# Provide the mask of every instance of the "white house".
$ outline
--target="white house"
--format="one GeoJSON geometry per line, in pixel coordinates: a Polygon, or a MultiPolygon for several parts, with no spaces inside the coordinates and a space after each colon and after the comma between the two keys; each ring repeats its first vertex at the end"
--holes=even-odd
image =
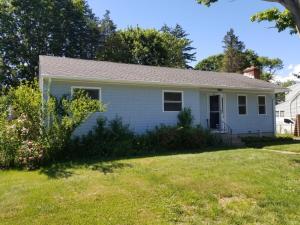
{"type": "Polygon", "coordinates": [[[297,114],[300,114],[300,83],[297,83],[289,88],[290,90],[286,96],[285,102],[281,103],[276,106],[276,117],[277,125],[276,125],[278,134],[279,133],[293,133],[294,131],[295,119],[297,114]]]}
{"type": "MultiPolygon", "coordinates": [[[[100,114],[111,120],[118,115],[124,122],[129,124],[132,130],[138,133],[142,133],[160,124],[173,125],[177,123],[177,115],[185,107],[191,108],[195,123],[218,132],[229,132],[237,136],[254,134],[267,135],[275,135],[275,93],[284,91],[278,86],[258,79],[257,68],[246,69],[246,75],[230,73],[207,72],[193,70],[159,67],[76,59],[56,57],[41,56],[39,68],[40,85],[45,98],[50,94],[59,98],[65,95],[71,95],[74,89],[84,89],[92,98],[100,100],[107,105],[107,111],[100,114]]],[[[95,126],[100,113],[95,113],[84,122],[75,132],[79,135],[85,133],[95,126]]]]}

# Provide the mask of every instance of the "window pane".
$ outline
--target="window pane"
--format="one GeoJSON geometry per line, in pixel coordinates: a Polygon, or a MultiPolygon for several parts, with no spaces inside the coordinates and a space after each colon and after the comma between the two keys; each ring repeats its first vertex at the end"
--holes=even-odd
{"type": "Polygon", "coordinates": [[[265,103],[265,97],[264,96],[260,96],[258,97],[259,105],[264,105],[265,103]]]}
{"type": "Polygon", "coordinates": [[[239,104],[242,105],[246,105],[246,96],[239,96],[238,99],[239,104]]]}
{"type": "Polygon", "coordinates": [[[244,106],[239,106],[239,114],[241,115],[245,115],[246,113],[246,107],[244,106]]]}
{"type": "Polygon", "coordinates": [[[219,95],[214,95],[216,96],[210,96],[210,111],[212,111],[216,112],[220,111],[220,106],[219,95]]]}
{"type": "Polygon", "coordinates": [[[284,111],[280,111],[280,117],[284,117],[284,111]]]}
{"type": "Polygon", "coordinates": [[[164,100],[167,101],[182,101],[182,93],[170,92],[165,92],[164,95],[164,100]]]}
{"type": "Polygon", "coordinates": [[[99,100],[99,89],[74,89],[75,92],[79,90],[81,90],[85,92],[90,98],[95,100],[99,100]]]}
{"type": "Polygon", "coordinates": [[[276,117],[279,117],[279,111],[276,111],[276,117]]]}
{"type": "Polygon", "coordinates": [[[259,106],[259,114],[266,114],[266,111],[265,106],[259,106]]]}
{"type": "Polygon", "coordinates": [[[182,104],[180,103],[164,103],[164,111],[181,111],[182,109],[182,104]]]}

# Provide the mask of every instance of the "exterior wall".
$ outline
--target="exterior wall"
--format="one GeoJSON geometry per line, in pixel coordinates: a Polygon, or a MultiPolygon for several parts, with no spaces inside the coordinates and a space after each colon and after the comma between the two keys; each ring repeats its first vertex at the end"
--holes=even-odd
{"type": "MultiPolygon", "coordinates": [[[[130,124],[131,129],[138,133],[142,133],[149,129],[151,129],[160,124],[173,125],[177,124],[177,112],[163,112],[163,103],[162,94],[163,90],[178,90],[183,91],[183,106],[191,108],[194,118],[194,123],[207,127],[207,119],[209,118],[208,99],[209,94],[218,94],[223,93],[225,98],[225,121],[232,129],[234,134],[263,133],[274,133],[273,94],[261,94],[266,95],[267,105],[267,115],[258,115],[257,94],[234,92],[214,92],[207,90],[203,90],[191,88],[157,87],[139,86],[133,85],[109,84],[90,82],[58,81],[52,79],[50,87],[50,93],[56,97],[61,97],[64,95],[70,95],[72,86],[98,87],[101,88],[101,94],[102,102],[107,105],[107,111],[103,113],[94,113],[76,130],[75,135],[79,135],[87,133],[90,129],[96,125],[97,118],[102,115],[110,120],[118,116],[122,118],[124,122],[130,124]],[[237,98],[238,94],[247,94],[247,108],[248,114],[243,116],[238,116],[238,111],[237,98]]],[[[49,82],[45,80],[43,89],[44,97],[47,97],[49,82]]]]}
{"type": "Polygon", "coordinates": [[[237,92],[239,93],[226,93],[226,105],[227,109],[226,122],[232,129],[234,134],[240,134],[263,133],[261,134],[274,133],[274,106],[273,101],[275,97],[273,94],[260,94],[237,92]],[[239,95],[247,95],[247,115],[238,115],[238,102],[237,97],[239,95]],[[258,110],[258,95],[262,95],[266,96],[266,115],[259,115],[258,110]]]}

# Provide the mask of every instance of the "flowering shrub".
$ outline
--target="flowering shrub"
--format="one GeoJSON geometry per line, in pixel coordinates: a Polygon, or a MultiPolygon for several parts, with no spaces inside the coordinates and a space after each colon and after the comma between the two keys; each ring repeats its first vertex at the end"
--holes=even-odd
{"type": "Polygon", "coordinates": [[[18,87],[7,90],[6,93],[0,93],[0,168],[5,168],[15,166],[25,167],[29,169],[37,168],[43,161],[47,161],[54,159],[61,150],[65,148],[73,132],[79,124],[89,116],[92,112],[104,110],[104,106],[97,100],[92,100],[84,93],[79,93],[73,98],[64,98],[59,101],[51,97],[46,102],[42,102],[41,94],[36,81],[34,84],[24,83],[18,87]],[[63,103],[59,109],[59,102],[63,103]]]}
{"type": "Polygon", "coordinates": [[[32,170],[38,168],[41,164],[42,162],[45,158],[45,154],[46,152],[42,144],[31,141],[24,141],[20,147],[17,152],[17,165],[27,168],[28,170],[32,170]]]}

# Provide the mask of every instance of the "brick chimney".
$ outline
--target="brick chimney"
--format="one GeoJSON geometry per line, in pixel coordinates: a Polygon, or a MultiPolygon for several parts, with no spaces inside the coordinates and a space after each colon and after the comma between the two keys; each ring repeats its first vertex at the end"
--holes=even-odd
{"type": "Polygon", "coordinates": [[[247,68],[243,71],[243,75],[253,79],[260,79],[261,72],[260,69],[254,66],[250,66],[252,67],[247,68]]]}

